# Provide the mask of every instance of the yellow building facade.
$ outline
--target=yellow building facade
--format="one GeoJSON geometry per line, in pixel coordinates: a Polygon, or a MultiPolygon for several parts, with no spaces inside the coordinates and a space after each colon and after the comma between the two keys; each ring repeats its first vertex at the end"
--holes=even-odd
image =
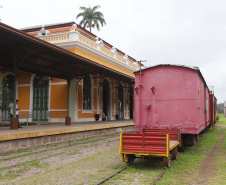
{"type": "MultiPolygon", "coordinates": [[[[109,78],[107,74],[103,76],[98,74],[87,74],[86,76],[82,76],[79,78],[75,78],[71,81],[69,102],[71,121],[74,122],[78,122],[95,121],[95,116],[99,114],[100,120],[133,119],[133,82],[129,83],[125,83],[120,80],[120,78],[109,78]]],[[[138,63],[132,58],[100,38],[77,25],[73,22],[59,24],[47,25],[45,27],[39,26],[21,29],[22,31],[45,41],[63,48],[73,53],[75,53],[102,65],[109,67],[114,70],[127,75],[134,77],[133,72],[139,69],[138,63]]],[[[49,121],[50,118],[52,122],[64,122],[63,118],[67,117],[67,101],[68,97],[67,88],[67,81],[62,79],[38,75],[20,71],[18,75],[17,88],[17,98],[19,101],[18,106],[21,110],[20,115],[30,114],[29,121],[49,121]]],[[[7,84],[11,88],[13,72],[5,70],[0,70],[0,80],[1,84],[7,84]]],[[[6,107],[2,114],[7,115],[8,113],[6,107]]]]}

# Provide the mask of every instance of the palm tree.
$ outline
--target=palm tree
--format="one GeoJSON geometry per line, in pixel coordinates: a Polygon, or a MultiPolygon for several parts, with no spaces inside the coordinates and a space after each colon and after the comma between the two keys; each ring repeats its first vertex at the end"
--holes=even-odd
{"type": "Polygon", "coordinates": [[[104,15],[100,12],[95,11],[99,8],[100,8],[100,5],[96,5],[98,6],[94,6],[93,8],[89,7],[89,8],[84,7],[80,7],[80,10],[84,11],[80,13],[79,13],[76,18],[76,19],[80,17],[82,17],[82,19],[79,24],[81,26],[83,26],[83,28],[87,28],[86,27],[90,29],[90,33],[91,32],[91,28],[95,28],[96,27],[99,32],[100,28],[99,22],[103,28],[104,23],[106,26],[105,18],[104,20],[104,15]]]}

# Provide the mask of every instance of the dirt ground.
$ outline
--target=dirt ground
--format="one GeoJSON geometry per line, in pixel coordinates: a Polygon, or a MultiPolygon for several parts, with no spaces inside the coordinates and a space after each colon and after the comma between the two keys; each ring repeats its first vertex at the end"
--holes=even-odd
{"type": "MultiPolygon", "coordinates": [[[[118,153],[119,143],[119,133],[115,134],[98,136],[76,140],[55,144],[25,149],[7,153],[0,154],[0,184],[54,184],[71,184],[86,185],[95,184],[106,177],[127,165],[122,162],[118,153]]],[[[130,165],[127,170],[105,184],[150,184],[164,168],[161,160],[149,161],[151,160],[144,161],[140,159],[137,159],[136,163],[130,167],[130,165]]],[[[214,177],[217,169],[215,157],[217,156],[222,147],[222,142],[225,135],[220,129],[225,129],[226,125],[220,124],[215,125],[219,130],[218,141],[206,154],[206,159],[200,162],[198,167],[199,171],[197,178],[191,182],[187,183],[191,185],[208,184],[212,184],[211,178],[214,177]]],[[[171,180],[173,178],[171,174],[170,176],[171,180]]],[[[169,168],[174,172],[173,168],[169,168]]],[[[162,184],[166,184],[163,181],[162,184]]]]}
{"type": "MultiPolygon", "coordinates": [[[[220,132],[218,136],[219,138],[218,142],[215,145],[210,151],[208,151],[206,159],[201,162],[200,165],[200,170],[197,178],[190,184],[193,185],[200,185],[209,184],[211,180],[211,178],[215,176],[215,172],[216,164],[215,164],[216,162],[215,157],[220,151],[221,150],[224,137],[224,133],[222,132],[220,132]]],[[[220,130],[226,128],[226,126],[221,124],[219,124],[215,126],[220,130]]]]}
{"type": "MultiPolygon", "coordinates": [[[[97,155],[97,159],[99,154],[114,149],[117,155],[115,160],[114,158],[114,163],[116,161],[120,163],[120,157],[117,152],[119,144],[119,133],[116,134],[108,135],[94,137],[71,141],[50,145],[26,149],[8,153],[0,154],[0,184],[28,184],[33,183],[36,177],[38,181],[45,177],[39,174],[53,173],[52,174],[54,178],[59,176],[58,169],[69,169],[68,165],[74,164],[75,166],[81,159],[84,163],[84,170],[86,161],[91,160],[87,158],[97,155]]],[[[83,178],[84,174],[79,174],[83,170],[78,170],[77,176],[81,175],[80,179],[84,179],[83,178]]],[[[80,180],[75,184],[90,184],[89,182],[85,181],[80,182],[80,180]]],[[[55,183],[55,179],[47,184],[55,183]]],[[[80,164],[76,169],[83,168],[80,164]]],[[[74,175],[76,175],[76,170],[72,170],[74,175]]],[[[101,170],[101,164],[99,163],[100,169],[96,168],[97,170],[101,170]]],[[[88,174],[88,173],[89,169],[84,172],[88,174]]],[[[94,178],[88,177],[92,180],[96,178],[94,178]]],[[[59,182],[59,184],[64,184],[63,182],[59,182]]],[[[66,179],[67,175],[64,175],[66,179]]],[[[86,180],[88,179],[86,176],[86,180]]],[[[111,171],[108,172],[111,173],[111,171]]]]}

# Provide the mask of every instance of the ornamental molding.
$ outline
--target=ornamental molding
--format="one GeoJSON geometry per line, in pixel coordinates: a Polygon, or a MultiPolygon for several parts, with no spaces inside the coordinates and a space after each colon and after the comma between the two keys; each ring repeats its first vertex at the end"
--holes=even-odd
{"type": "MultiPolygon", "coordinates": [[[[90,46],[85,44],[85,43],[78,41],[72,41],[70,42],[65,42],[57,43],[56,45],[61,47],[65,49],[77,49],[93,56],[105,61],[106,62],[110,64],[112,64],[127,71],[132,73],[137,70],[118,60],[102,52],[97,50],[94,48],[90,46]]],[[[85,57],[84,55],[83,57],[85,57]]],[[[95,62],[97,62],[96,60],[95,62]]]]}
{"type": "Polygon", "coordinates": [[[127,71],[132,73],[137,70],[139,69],[134,66],[138,67],[136,63],[134,62],[129,61],[128,55],[126,54],[123,56],[116,54],[116,48],[114,47],[110,50],[101,45],[104,43],[101,39],[100,42],[98,37],[96,37],[96,42],[88,39],[80,34],[76,29],[71,31],[71,32],[55,34],[56,35],[49,35],[42,36],[44,35],[37,37],[39,38],[46,41],[61,47],[65,49],[78,49],[86,53],[96,57],[110,64],[112,64],[127,71]],[[92,45],[89,45],[81,41],[80,39],[84,39],[92,45]],[[58,40],[59,37],[63,38],[63,37],[67,39],[62,40],[60,39],[58,40]],[[116,58],[120,58],[123,60],[121,61],[116,58]],[[134,67],[128,65],[131,63],[134,67]],[[108,53],[110,54],[108,56],[107,52],[108,53]],[[54,41],[49,41],[52,40],[54,41]]]}

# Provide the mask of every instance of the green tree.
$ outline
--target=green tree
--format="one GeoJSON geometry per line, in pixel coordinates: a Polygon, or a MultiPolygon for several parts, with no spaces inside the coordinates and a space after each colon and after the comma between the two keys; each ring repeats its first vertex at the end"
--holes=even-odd
{"type": "Polygon", "coordinates": [[[88,8],[84,7],[80,7],[80,10],[84,11],[80,13],[79,13],[76,18],[82,17],[82,19],[79,24],[81,26],[83,26],[83,28],[89,28],[91,33],[91,28],[95,28],[96,27],[99,32],[100,28],[99,22],[103,28],[104,23],[106,26],[105,18],[104,20],[104,16],[101,12],[97,11],[96,11],[99,7],[100,9],[100,5],[97,5],[92,8],[90,7],[88,8]]]}

